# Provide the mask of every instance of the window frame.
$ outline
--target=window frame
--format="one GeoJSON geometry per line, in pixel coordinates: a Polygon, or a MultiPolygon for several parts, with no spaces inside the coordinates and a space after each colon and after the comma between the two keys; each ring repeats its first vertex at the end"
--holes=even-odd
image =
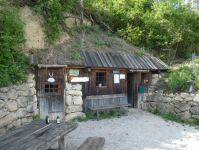
{"type": "Polygon", "coordinates": [[[109,79],[108,81],[109,76],[109,72],[106,70],[95,70],[94,73],[94,77],[93,75],[94,79],[94,89],[107,89],[109,86],[109,79]],[[97,81],[96,83],[96,81],[97,73],[106,73],[106,86],[100,86],[102,87],[96,86],[97,81]]]}
{"type": "MultiPolygon", "coordinates": [[[[62,87],[61,83],[57,82],[52,83],[48,82],[43,82],[42,90],[45,95],[61,95],[61,91],[62,87]],[[54,93],[55,92],[45,92],[45,85],[58,85],[58,92],[54,93]]],[[[53,87],[53,89],[54,89],[54,88],[53,87]]]]}

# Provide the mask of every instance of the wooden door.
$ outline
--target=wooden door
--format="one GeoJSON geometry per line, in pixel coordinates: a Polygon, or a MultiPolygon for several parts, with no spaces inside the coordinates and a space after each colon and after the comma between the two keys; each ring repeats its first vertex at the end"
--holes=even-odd
{"type": "Polygon", "coordinates": [[[135,73],[127,73],[127,93],[128,103],[131,104],[133,108],[137,108],[137,99],[138,101],[137,96],[137,74],[135,73]]]}
{"type": "Polygon", "coordinates": [[[46,68],[42,69],[38,69],[37,90],[38,100],[39,104],[39,108],[40,114],[42,119],[45,119],[47,113],[49,115],[49,119],[52,120],[56,120],[57,114],[58,113],[59,113],[60,119],[63,120],[64,118],[64,91],[65,87],[64,76],[64,68],[46,68]],[[53,82],[48,82],[48,78],[50,78],[51,77],[55,79],[55,81],[53,82]]]}

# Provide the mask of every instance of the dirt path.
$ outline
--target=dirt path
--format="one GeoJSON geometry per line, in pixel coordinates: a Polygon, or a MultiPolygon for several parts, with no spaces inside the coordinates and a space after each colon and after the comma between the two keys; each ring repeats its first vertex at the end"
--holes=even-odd
{"type": "Polygon", "coordinates": [[[89,137],[105,137],[106,141],[103,150],[199,150],[199,130],[194,127],[184,126],[178,123],[169,122],[165,122],[162,118],[141,110],[132,110],[129,116],[121,117],[122,118],[105,119],[98,121],[94,121],[80,122],[78,128],[69,134],[68,134],[66,139],[67,143],[67,148],[70,150],[74,150],[78,147],[89,137]]]}

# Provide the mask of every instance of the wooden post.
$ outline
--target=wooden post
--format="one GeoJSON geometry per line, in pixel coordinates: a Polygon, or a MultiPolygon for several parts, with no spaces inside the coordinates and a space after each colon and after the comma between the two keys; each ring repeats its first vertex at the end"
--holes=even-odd
{"type": "Polygon", "coordinates": [[[97,110],[97,122],[99,119],[99,110],[97,110]]]}
{"type": "Polygon", "coordinates": [[[91,100],[91,106],[93,106],[93,100],[91,100]]]}
{"type": "Polygon", "coordinates": [[[58,150],[66,150],[66,146],[65,137],[61,138],[58,142],[58,150]]]}
{"type": "Polygon", "coordinates": [[[126,116],[128,116],[128,106],[126,106],[126,116]]]}

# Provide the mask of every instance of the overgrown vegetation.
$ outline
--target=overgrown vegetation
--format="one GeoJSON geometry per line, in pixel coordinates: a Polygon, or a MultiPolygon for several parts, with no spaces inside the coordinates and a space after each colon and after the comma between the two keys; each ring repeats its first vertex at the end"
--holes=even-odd
{"type": "Polygon", "coordinates": [[[185,91],[185,82],[188,81],[195,81],[195,90],[199,90],[199,69],[198,65],[199,65],[198,61],[199,59],[198,59],[194,62],[196,62],[195,75],[192,74],[192,63],[187,63],[181,66],[176,70],[168,70],[169,74],[170,73],[168,78],[169,80],[168,84],[164,86],[164,92],[170,92],[170,90],[174,92],[172,93],[180,93],[181,91],[185,91]]]}
{"type": "Polygon", "coordinates": [[[24,30],[25,23],[20,19],[20,17],[17,12],[18,10],[15,8],[10,9],[9,7],[5,7],[5,8],[0,9],[0,86],[7,86],[11,84],[11,83],[15,84],[23,80],[25,80],[25,75],[30,67],[26,65],[26,57],[25,57],[21,47],[26,42],[24,30]]]}
{"type": "Polygon", "coordinates": [[[35,114],[37,115],[33,116],[33,120],[40,119],[41,114],[40,116],[40,114],[35,114]]]}
{"type": "Polygon", "coordinates": [[[172,112],[164,113],[159,112],[157,108],[156,107],[153,109],[148,111],[151,112],[153,114],[158,115],[156,116],[161,116],[166,122],[168,121],[172,121],[180,123],[183,125],[188,124],[186,125],[195,126],[199,126],[199,119],[195,119],[194,117],[193,122],[187,121],[186,121],[182,119],[180,114],[178,115],[170,113],[172,112]]]}
{"type": "MultiPolygon", "coordinates": [[[[119,111],[111,111],[113,110],[107,111],[100,111],[99,113],[99,117],[103,119],[110,119],[111,117],[116,118],[116,117],[118,118],[123,115],[125,115],[126,111],[127,110],[123,109],[119,111]]],[[[94,119],[97,119],[97,112],[96,112],[93,114],[88,114],[90,113],[86,111],[86,113],[85,111],[86,117],[79,117],[81,116],[73,118],[71,121],[74,122],[78,121],[79,122],[86,121],[94,119]]]]}

